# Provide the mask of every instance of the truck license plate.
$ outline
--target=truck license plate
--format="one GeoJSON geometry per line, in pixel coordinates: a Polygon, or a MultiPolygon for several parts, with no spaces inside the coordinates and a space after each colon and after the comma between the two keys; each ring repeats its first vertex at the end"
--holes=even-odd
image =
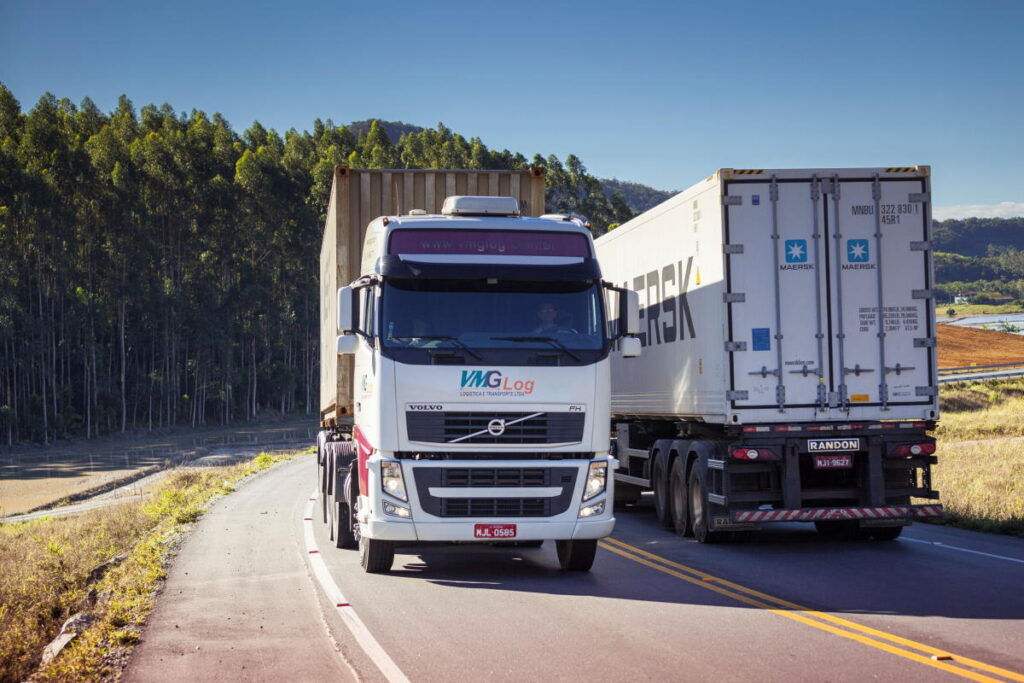
{"type": "Polygon", "coordinates": [[[814,465],[816,469],[840,469],[853,467],[853,456],[850,454],[841,455],[837,454],[816,454],[814,457],[814,465]]]}
{"type": "Polygon", "coordinates": [[[504,539],[515,538],[517,533],[517,526],[514,524],[476,524],[474,528],[474,535],[476,538],[491,539],[504,539]]]}

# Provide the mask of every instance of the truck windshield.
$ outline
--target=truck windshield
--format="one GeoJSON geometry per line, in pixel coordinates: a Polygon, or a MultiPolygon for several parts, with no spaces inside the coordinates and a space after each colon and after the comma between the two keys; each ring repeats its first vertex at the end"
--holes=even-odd
{"type": "Polygon", "coordinates": [[[482,279],[406,279],[392,278],[385,282],[382,305],[381,340],[386,347],[494,349],[525,348],[561,352],[579,359],[573,352],[580,350],[600,351],[604,348],[604,320],[600,290],[593,281],[519,281],[494,278],[482,279]]]}

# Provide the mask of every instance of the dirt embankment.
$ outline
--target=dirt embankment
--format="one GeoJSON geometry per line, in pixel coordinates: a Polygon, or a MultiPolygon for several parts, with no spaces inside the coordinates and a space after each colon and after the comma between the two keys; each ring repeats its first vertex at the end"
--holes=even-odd
{"type": "Polygon", "coordinates": [[[937,340],[938,364],[940,368],[969,366],[973,363],[979,365],[1024,362],[1024,335],[1020,335],[996,331],[948,325],[937,325],[937,340]]]}

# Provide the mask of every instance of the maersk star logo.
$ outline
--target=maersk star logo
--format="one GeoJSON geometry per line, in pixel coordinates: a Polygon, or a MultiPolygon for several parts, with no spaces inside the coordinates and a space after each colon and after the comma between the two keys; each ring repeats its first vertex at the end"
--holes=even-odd
{"type": "Polygon", "coordinates": [[[787,263],[806,263],[808,255],[807,248],[807,241],[802,240],[785,240],[785,257],[787,263]]]}
{"type": "Polygon", "coordinates": [[[869,250],[868,240],[864,239],[851,239],[847,241],[847,258],[849,263],[861,263],[868,262],[870,257],[869,250]]]}

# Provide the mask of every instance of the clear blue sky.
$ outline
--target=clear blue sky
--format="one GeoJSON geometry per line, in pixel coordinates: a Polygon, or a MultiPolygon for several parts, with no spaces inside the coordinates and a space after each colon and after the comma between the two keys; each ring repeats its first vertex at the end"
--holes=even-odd
{"type": "Polygon", "coordinates": [[[532,154],[578,154],[594,175],[641,182],[662,189],[684,189],[718,167],[865,166],[931,164],[935,206],[1013,204],[976,210],[1024,214],[1024,7],[1022,0],[666,2],[588,0],[584,2],[464,1],[315,2],[92,0],[0,0],[0,78],[28,110],[46,90],[77,102],[87,95],[108,112],[123,92],[137,105],[169,103],[178,111],[221,112],[240,133],[255,120],[280,131],[310,129],[316,117],[342,123],[374,117],[433,127],[439,121],[465,136],[480,136],[489,147],[532,154]]]}

